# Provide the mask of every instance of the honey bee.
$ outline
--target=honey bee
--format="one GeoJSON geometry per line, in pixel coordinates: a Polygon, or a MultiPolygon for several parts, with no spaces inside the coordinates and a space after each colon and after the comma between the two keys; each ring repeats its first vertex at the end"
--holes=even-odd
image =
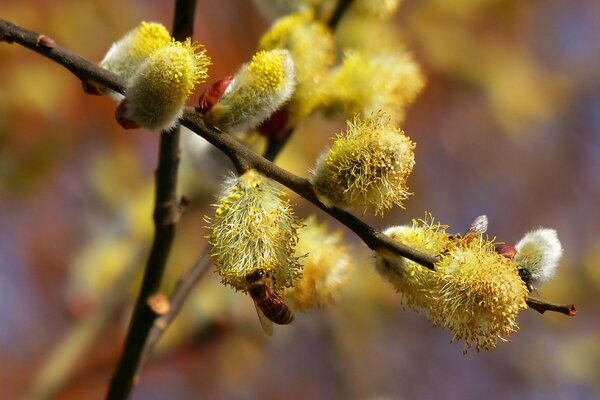
{"type": "Polygon", "coordinates": [[[473,240],[479,237],[484,234],[487,230],[488,226],[488,219],[486,215],[481,215],[476,218],[471,224],[467,231],[464,235],[462,239],[465,245],[469,245],[473,240]]]}
{"type": "Polygon", "coordinates": [[[267,335],[271,336],[273,332],[273,323],[284,325],[291,323],[294,319],[293,313],[274,290],[274,282],[261,268],[246,275],[245,279],[248,284],[248,292],[253,300],[262,328],[267,335]]]}

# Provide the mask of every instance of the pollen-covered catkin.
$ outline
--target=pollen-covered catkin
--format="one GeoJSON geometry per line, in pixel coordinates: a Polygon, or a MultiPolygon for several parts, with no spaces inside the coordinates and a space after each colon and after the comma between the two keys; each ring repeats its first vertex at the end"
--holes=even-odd
{"type": "Polygon", "coordinates": [[[127,78],[131,78],[137,69],[144,61],[149,56],[156,50],[169,44],[171,40],[168,30],[161,23],[142,21],[140,25],[129,32],[111,46],[111,47],[100,64],[103,68],[127,78]]]}
{"type": "Polygon", "coordinates": [[[507,337],[518,330],[517,315],[520,310],[527,308],[526,302],[528,291],[511,260],[495,252],[493,242],[476,239],[467,246],[457,246],[451,249],[435,266],[440,282],[439,286],[430,293],[433,300],[428,308],[428,316],[434,325],[443,327],[454,333],[453,340],[463,340],[465,344],[465,351],[474,346],[477,350],[495,348],[498,340],[508,341],[507,337]]]}
{"type": "Polygon", "coordinates": [[[288,202],[283,199],[284,194],[274,181],[253,170],[249,170],[241,176],[227,179],[213,218],[209,220],[210,224],[209,241],[213,247],[211,256],[223,283],[243,291],[247,291],[246,275],[259,269],[271,276],[278,289],[291,287],[301,275],[301,267],[298,257],[293,254],[298,240],[298,229],[302,226],[295,216],[288,202]]]}
{"type": "Polygon", "coordinates": [[[293,93],[295,85],[294,64],[288,50],[261,51],[255,54],[250,62],[242,66],[235,75],[232,81],[223,95],[206,116],[205,120],[212,125],[227,132],[239,132],[251,129],[257,126],[285,103],[293,93]]]}
{"type": "Polygon", "coordinates": [[[320,81],[327,73],[328,69],[334,62],[334,53],[335,47],[333,35],[330,30],[325,24],[315,19],[313,13],[304,11],[285,16],[275,21],[270,30],[263,35],[258,44],[259,50],[285,49],[289,51],[294,62],[297,84],[288,106],[289,114],[295,119],[308,115],[317,104],[317,86],[320,81]]]}
{"type": "Polygon", "coordinates": [[[549,229],[541,228],[527,233],[515,246],[516,252],[514,259],[515,263],[529,272],[533,286],[536,287],[540,284],[549,280],[554,276],[563,251],[562,246],[554,229],[549,229]]]}
{"type": "Polygon", "coordinates": [[[286,294],[286,298],[292,301],[294,308],[304,310],[318,306],[322,306],[332,302],[337,298],[340,292],[350,282],[350,275],[354,267],[353,256],[349,247],[344,244],[341,231],[331,232],[324,223],[319,223],[316,217],[312,216],[304,221],[305,227],[300,231],[298,244],[296,248],[296,255],[302,258],[303,267],[302,276],[286,294]]]}
{"type": "Polygon", "coordinates": [[[128,87],[125,95],[126,99],[117,111],[119,117],[133,121],[151,130],[167,130],[175,126],[182,113],[186,100],[192,93],[196,84],[207,79],[207,67],[211,63],[204,50],[196,52],[199,47],[188,39],[184,42],[172,41],[166,46],[162,47],[151,54],[137,70],[128,87]]]}
{"type": "Polygon", "coordinates": [[[433,223],[433,219],[429,216],[424,220],[417,222],[413,221],[413,225],[388,228],[385,233],[392,238],[423,252],[440,257],[433,270],[427,269],[405,258],[391,254],[383,249],[376,252],[376,270],[402,294],[409,306],[417,311],[424,312],[433,325],[445,328],[453,333],[453,340],[463,340],[465,344],[465,351],[474,346],[477,350],[495,348],[499,339],[506,342],[508,336],[518,330],[517,316],[519,311],[527,307],[526,302],[528,291],[513,262],[508,258],[496,252],[494,243],[479,237],[471,237],[468,241],[446,233],[446,226],[433,223]]]}
{"type": "MultiPolygon", "coordinates": [[[[432,300],[429,293],[438,283],[438,278],[435,272],[415,262],[384,250],[378,250],[376,254],[376,269],[384,279],[388,280],[401,295],[403,299],[409,307],[417,311],[427,307],[432,300]]],[[[427,214],[424,220],[413,220],[411,226],[394,226],[386,229],[384,233],[393,239],[427,254],[436,255],[448,249],[453,243],[446,231],[447,226],[436,223],[431,215],[427,214]]]]}
{"type": "Polygon", "coordinates": [[[320,85],[319,107],[326,115],[341,115],[347,119],[358,113],[364,117],[380,110],[386,111],[394,122],[399,123],[404,119],[404,108],[411,103],[424,86],[424,78],[418,66],[407,52],[372,54],[359,51],[347,51],[341,65],[333,69],[320,85]]]}
{"type": "Polygon", "coordinates": [[[348,128],[346,133],[338,134],[334,144],[320,156],[310,176],[310,180],[319,199],[327,206],[354,207],[375,207],[375,214],[379,214],[395,205],[402,206],[402,201],[408,197],[407,179],[414,166],[414,143],[399,129],[395,126],[387,115],[381,112],[371,117],[364,119],[359,117],[347,122],[348,128]]]}

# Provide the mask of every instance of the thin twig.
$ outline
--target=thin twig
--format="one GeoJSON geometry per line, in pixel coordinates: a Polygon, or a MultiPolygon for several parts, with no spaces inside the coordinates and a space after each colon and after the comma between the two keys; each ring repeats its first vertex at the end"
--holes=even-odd
{"type": "Polygon", "coordinates": [[[551,311],[560,313],[564,314],[568,316],[576,316],[577,311],[574,304],[555,304],[547,302],[534,298],[529,297],[527,300],[527,305],[532,309],[542,314],[547,311],[551,311]]]}
{"type": "MultiPolygon", "coordinates": [[[[175,235],[176,226],[182,211],[177,198],[177,180],[180,157],[179,138],[179,126],[168,132],[162,132],[160,137],[159,158],[155,176],[156,181],[155,185],[156,189],[155,206],[153,216],[155,227],[155,232],[139,295],[134,310],[122,354],[110,384],[107,399],[114,400],[127,399],[133,389],[134,381],[142,356],[146,341],[155,320],[158,316],[148,303],[149,299],[158,293],[167,261],[175,235]]],[[[175,8],[174,27],[173,37],[177,40],[183,40],[193,32],[193,23],[196,0],[177,0],[175,8]]]]}
{"type": "Polygon", "coordinates": [[[353,2],[353,0],[339,0],[333,13],[331,17],[328,22],[328,26],[334,31],[341,19],[353,2]]]}
{"type": "Polygon", "coordinates": [[[174,320],[177,316],[185,303],[185,301],[194,288],[197,283],[209,269],[211,265],[211,261],[209,253],[209,247],[207,246],[200,257],[192,267],[180,277],[169,299],[170,309],[166,314],[158,318],[154,321],[154,325],[147,340],[143,355],[142,363],[146,361],[151,354],[158,341],[167,328],[174,320]]]}

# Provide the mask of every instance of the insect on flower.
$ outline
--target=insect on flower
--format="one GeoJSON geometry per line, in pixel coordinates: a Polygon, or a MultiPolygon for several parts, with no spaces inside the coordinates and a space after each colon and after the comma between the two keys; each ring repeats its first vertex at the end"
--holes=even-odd
{"type": "Polygon", "coordinates": [[[275,285],[272,278],[261,269],[255,271],[247,274],[245,278],[248,284],[248,293],[253,299],[262,328],[267,335],[271,336],[273,332],[273,327],[272,322],[283,325],[291,323],[294,319],[294,315],[274,289],[275,285]]]}
{"type": "Polygon", "coordinates": [[[463,237],[463,242],[467,245],[471,243],[474,239],[479,238],[487,231],[488,225],[488,219],[486,215],[481,215],[476,218],[471,224],[466,232],[463,237]]]}

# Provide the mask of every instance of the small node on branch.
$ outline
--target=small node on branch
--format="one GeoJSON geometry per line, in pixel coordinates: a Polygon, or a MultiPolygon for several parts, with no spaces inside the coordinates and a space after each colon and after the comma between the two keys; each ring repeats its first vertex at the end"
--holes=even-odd
{"type": "Polygon", "coordinates": [[[147,304],[155,314],[160,315],[164,315],[168,313],[170,309],[170,303],[168,297],[161,293],[152,296],[148,299],[147,304]]]}
{"type": "Polygon", "coordinates": [[[37,37],[36,41],[36,45],[39,47],[50,49],[55,48],[56,44],[55,40],[43,34],[41,34],[37,37]]]}
{"type": "Polygon", "coordinates": [[[179,202],[179,206],[180,212],[183,212],[191,202],[191,196],[188,194],[185,193],[181,195],[179,202]]]}

